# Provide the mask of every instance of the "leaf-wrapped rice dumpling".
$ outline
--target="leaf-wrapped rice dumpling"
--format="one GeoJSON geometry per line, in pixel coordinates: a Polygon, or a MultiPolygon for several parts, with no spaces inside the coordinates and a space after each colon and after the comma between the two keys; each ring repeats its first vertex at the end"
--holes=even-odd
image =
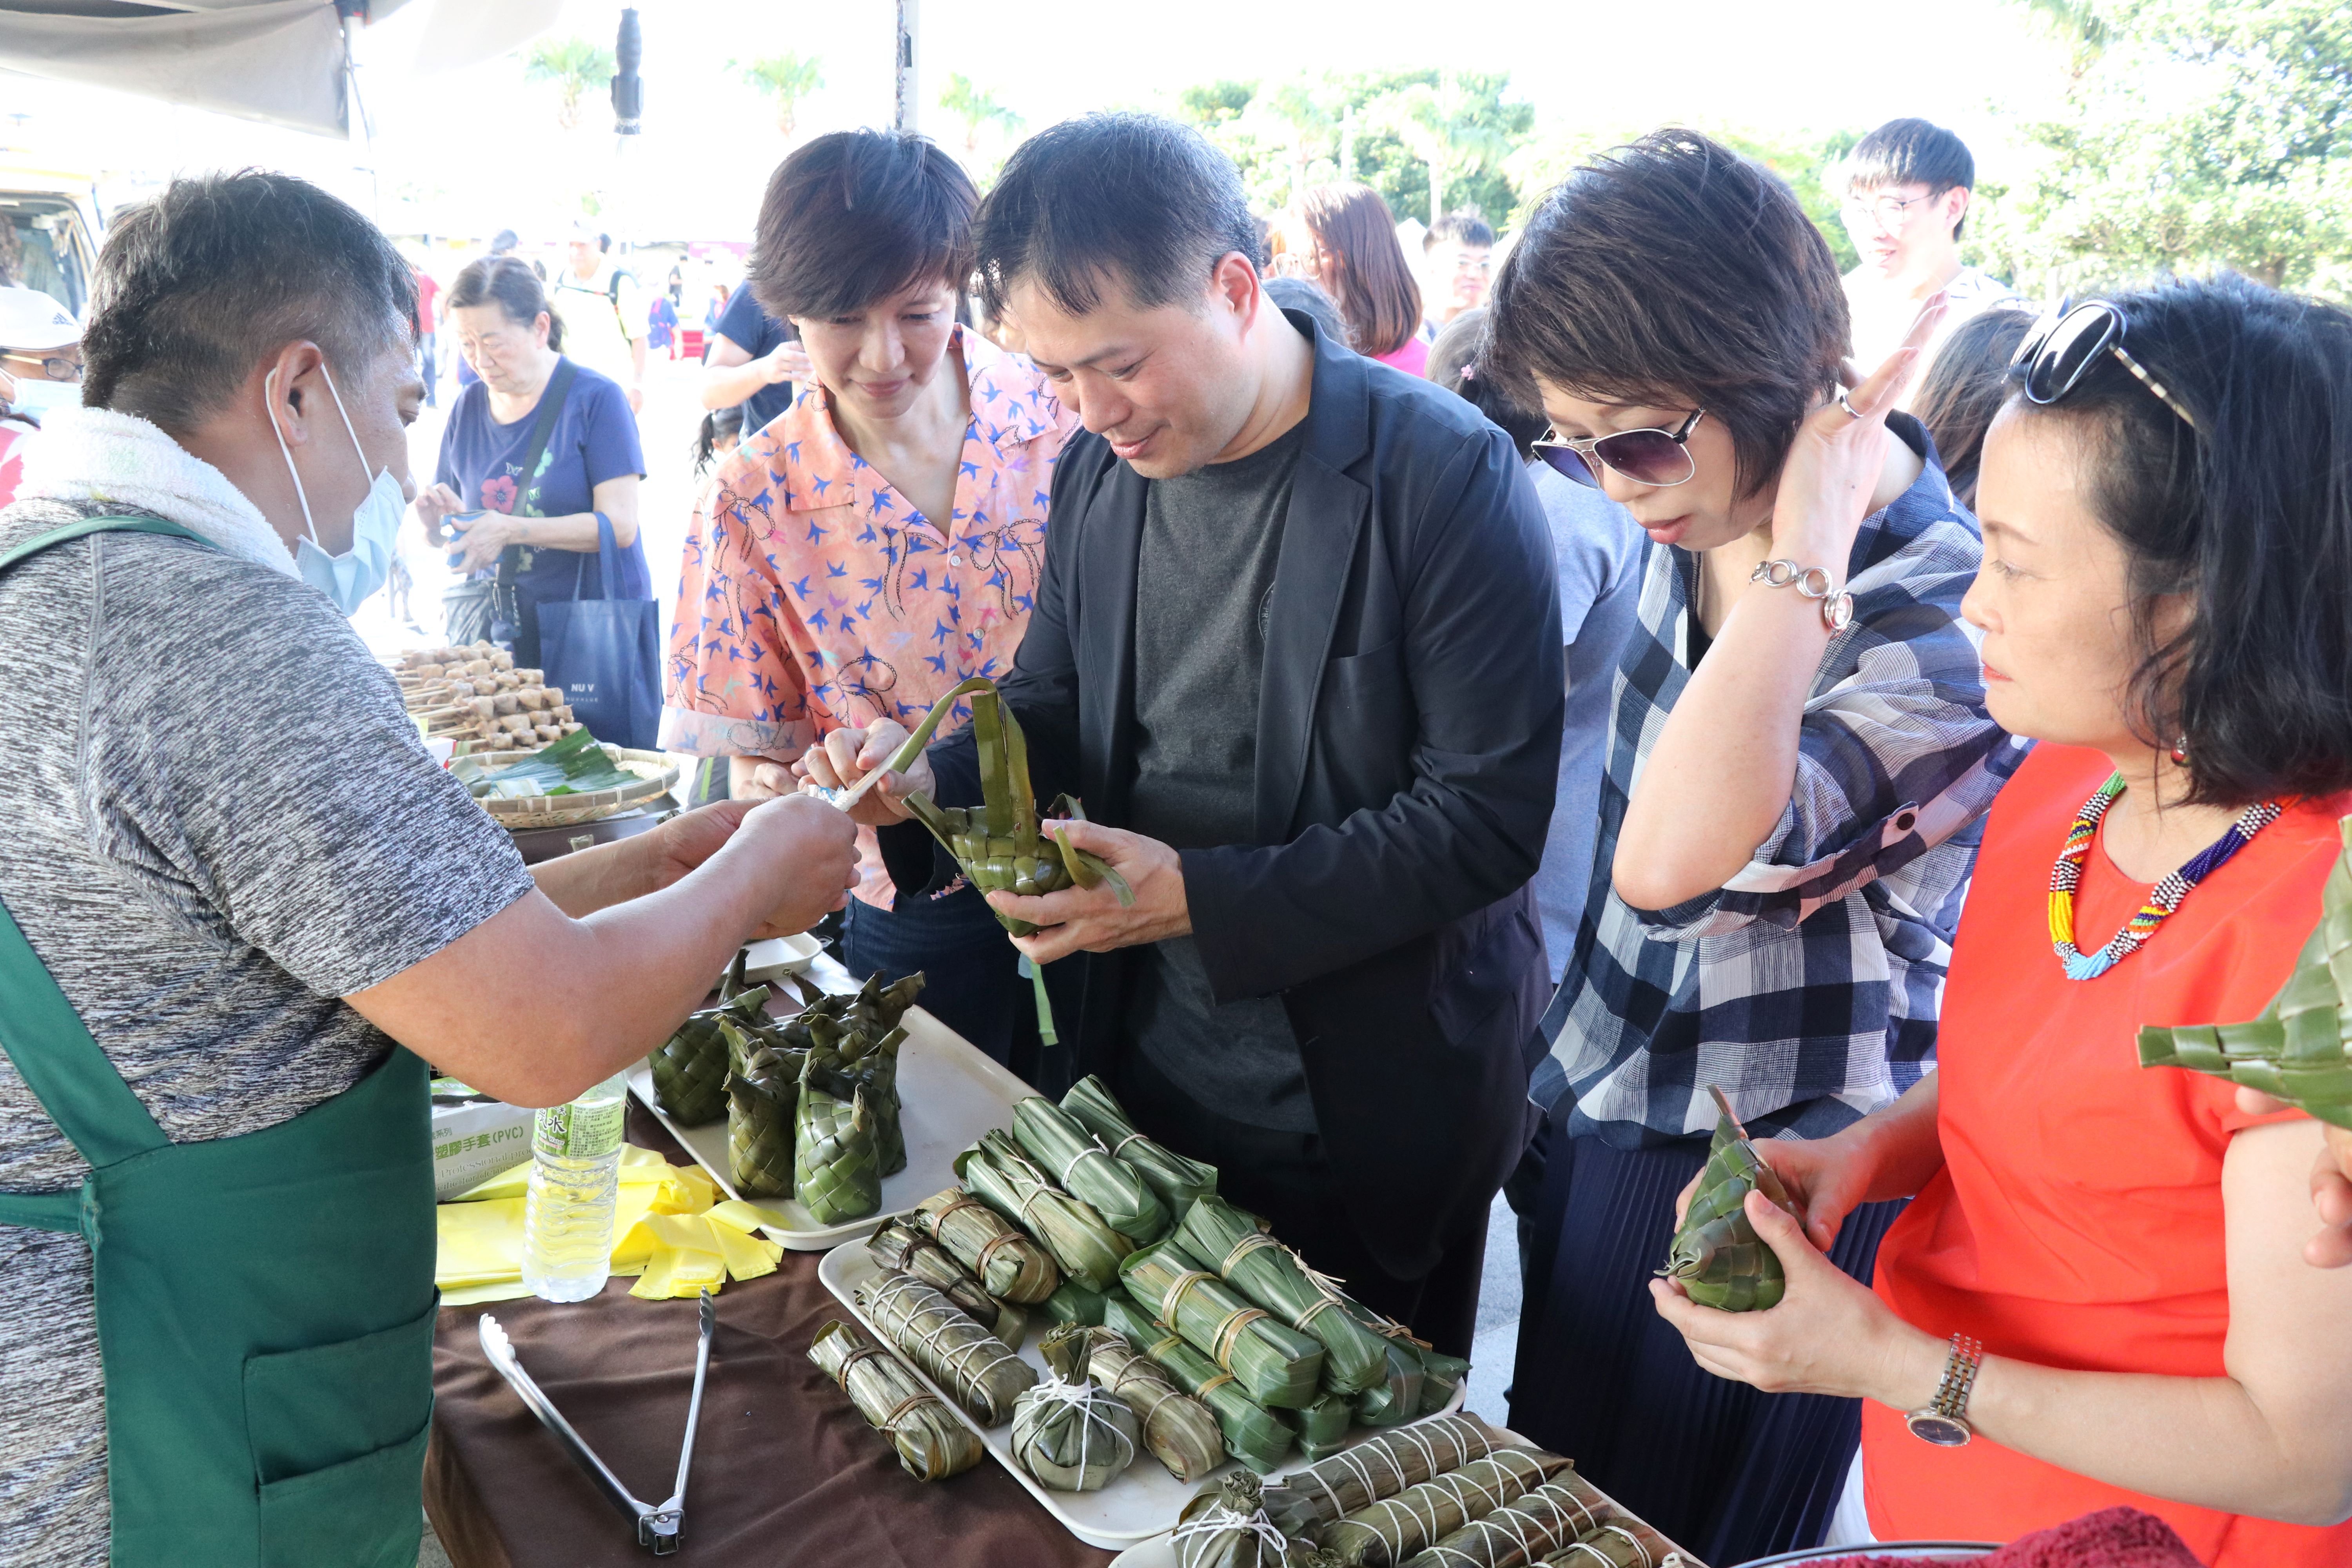
{"type": "Polygon", "coordinates": [[[1061,1282],[1060,1269],[1038,1243],[971,1193],[952,1187],[924,1201],[915,1211],[915,1222],[975,1277],[992,1298],[1031,1306],[1049,1298],[1061,1282]]]}
{"type": "Polygon", "coordinates": [[[2352,816],[2337,824],[2346,847],[2324,883],[2320,917],[2284,987],[2256,1018],[2238,1024],[2142,1027],[2137,1037],[2139,1064],[2186,1068],[2263,1092],[2337,1127],[2352,1128],[2352,816]]]}
{"type": "Polygon", "coordinates": [[[1776,1205],[1794,1215],[1794,1205],[1779,1179],[1757,1153],[1719,1089],[1711,1089],[1720,1111],[1698,1186],[1674,1237],[1662,1277],[1680,1280],[1692,1301],[1727,1311],[1762,1310],[1778,1304],[1785,1289],[1785,1278],[1777,1255],[1759,1237],[1743,1207],[1750,1190],[1760,1190],[1776,1205]]]}
{"type": "Polygon", "coordinates": [[[771,1052],[754,1049],[728,1076],[730,1165],[734,1187],[740,1196],[751,1199],[789,1196],[793,1194],[795,1116],[798,1104],[798,1083],[783,1075],[783,1064],[771,1052]]]}
{"type": "Polygon", "coordinates": [[[1030,1160],[1001,1128],[985,1133],[979,1143],[958,1155],[953,1168],[968,1190],[1026,1230],[1048,1248],[1065,1275],[1096,1292],[1108,1292],[1118,1281],[1119,1263],[1132,1249],[1131,1244],[1103,1223],[1089,1205],[1055,1187],[1047,1173],[1030,1160]]]}
{"type": "Polygon", "coordinates": [[[1225,1455],[1218,1422],[1207,1406],[1178,1387],[1164,1369],[1143,1355],[1123,1334],[1108,1327],[1070,1324],[1049,1331],[1038,1349],[1050,1368],[1066,1380],[1087,1378],[1127,1401],[1138,1417],[1146,1448],[1180,1481],[1197,1481],[1223,1462],[1225,1455]]]}
{"type": "Polygon", "coordinates": [[[1136,1414],[1121,1398],[1090,1382],[1054,1377],[1036,1384],[1017,1396],[1011,1443],[1014,1458],[1029,1474],[1050,1489],[1078,1492],[1099,1490],[1124,1471],[1139,1454],[1140,1434],[1136,1414]]]}
{"type": "Polygon", "coordinates": [[[1315,1399],[1326,1356],[1321,1343],[1244,1300],[1171,1239],[1136,1253],[1121,1266],[1120,1274],[1130,1294],[1158,1321],[1171,1325],[1181,1337],[1233,1374],[1251,1398],[1270,1407],[1298,1408],[1315,1399]]]}
{"type": "Polygon", "coordinates": [[[1265,1503],[1271,1517],[1291,1536],[1312,1535],[1322,1525],[1486,1456],[1500,1447],[1493,1430],[1474,1415],[1454,1414],[1377,1436],[1348,1450],[1346,1458],[1323,1460],[1287,1474],[1265,1488],[1265,1503]]]}
{"type": "Polygon", "coordinates": [[[735,993],[717,1005],[690,1014],[673,1035],[649,1056],[649,1065],[657,1107],[681,1126],[699,1126],[717,1121],[728,1111],[727,1078],[731,1067],[729,1045],[719,1030],[721,1019],[758,1019],[770,994],[765,986],[735,993]]]}
{"type": "Polygon", "coordinates": [[[817,1058],[813,1055],[803,1068],[797,1113],[797,1131],[793,1169],[796,1194],[819,1225],[838,1224],[874,1213],[879,1207],[881,1175],[871,1121],[860,1090],[844,1101],[819,1086],[817,1058]]]}
{"type": "Polygon", "coordinates": [[[1195,1198],[1215,1193],[1218,1174],[1216,1168],[1177,1154],[1140,1133],[1101,1079],[1091,1075],[1078,1080],[1065,1096],[1060,1105],[1118,1160],[1135,1169],[1160,1197],[1171,1215],[1181,1218],[1195,1198]]]}
{"type": "Polygon", "coordinates": [[[1446,1536],[1407,1561],[1406,1568],[1523,1568],[1614,1519],[1616,1510],[1599,1492],[1570,1468],[1536,1489],[1446,1536]]]}
{"type": "Polygon", "coordinates": [[[1015,1104],[1013,1131],[1021,1147],[1057,1179],[1062,1188],[1088,1204],[1108,1226],[1138,1247],[1150,1244],[1167,1234],[1171,1224],[1169,1211],[1138,1170],[1112,1157],[1076,1119],[1044,1097],[1029,1096],[1015,1104]]]}
{"type": "Polygon", "coordinates": [[[1021,1309],[991,1297],[960,1263],[908,1220],[896,1219],[885,1222],[866,1239],[866,1251],[881,1268],[908,1273],[939,1289],[948,1300],[1006,1343],[1017,1347],[1026,1328],[1026,1316],[1021,1309]]]}
{"type": "Polygon", "coordinates": [[[1055,1323],[1089,1326],[1099,1325],[1103,1321],[1106,1297],[1074,1280],[1066,1279],[1042,1304],[1043,1315],[1055,1323]]]}
{"type": "Polygon", "coordinates": [[[1334,1282],[1312,1272],[1301,1259],[1271,1235],[1268,1222],[1213,1194],[1195,1201],[1177,1226],[1177,1238],[1190,1254],[1203,1260],[1247,1300],[1319,1342],[1326,1349],[1321,1386],[1328,1392],[1351,1396],[1382,1382],[1388,1371],[1388,1341],[1345,1310],[1345,1298],[1334,1282]]]}
{"type": "Polygon", "coordinates": [[[1181,1389],[1199,1399],[1216,1419],[1226,1453],[1260,1475],[1272,1471],[1292,1449],[1296,1436],[1295,1426],[1284,1415],[1251,1401],[1234,1378],[1175,1334],[1152,1321],[1145,1310],[1123,1296],[1113,1296],[1106,1302],[1106,1326],[1116,1330],[1181,1389]]]}
{"type": "Polygon", "coordinates": [[[1310,1461],[1320,1460],[1345,1447],[1345,1439],[1355,1425],[1352,1407],[1348,1395],[1327,1393],[1297,1411],[1299,1451],[1310,1461]]]}
{"type": "Polygon", "coordinates": [[[1330,1568],[1336,1560],[1319,1549],[1289,1539],[1267,1519],[1261,1505],[1260,1484],[1256,1477],[1237,1472],[1202,1489],[1183,1508],[1171,1535],[1178,1568],[1330,1568]]]}
{"type": "Polygon", "coordinates": [[[837,1321],[824,1324],[812,1342],[807,1356],[845,1391],[868,1424],[889,1437],[907,1473],[922,1482],[941,1479],[973,1467],[985,1452],[982,1440],[887,1350],[854,1324],[837,1321]]]}
{"type": "MultiPolygon", "coordinates": [[[[887,765],[903,769],[958,701],[969,699],[983,804],[976,807],[941,807],[919,792],[902,802],[956,860],[961,870],[982,893],[999,890],[1037,896],[1075,886],[1090,889],[1109,881],[1122,907],[1133,903],[1133,894],[1121,875],[1100,858],[1075,847],[1061,833],[1045,834],[1034,794],[1024,731],[991,679],[976,676],[944,694],[887,765]]],[[[1032,966],[1041,1036],[1046,1045],[1058,1044],[1040,966],[1032,966]]],[[[1065,795],[1050,805],[1048,814],[1065,819],[1084,818],[1078,803],[1065,795]]],[[[1000,912],[996,918],[1013,936],[1033,935],[1035,926],[1000,912]]]]}
{"type": "Polygon", "coordinates": [[[1351,1567],[1390,1568],[1465,1524],[1483,1518],[1543,1483],[1551,1475],[1569,1467],[1566,1458],[1530,1447],[1506,1447],[1324,1525],[1318,1540],[1351,1567]]]}
{"type": "Polygon", "coordinates": [[[871,1277],[853,1288],[854,1302],[901,1353],[914,1363],[983,1427],[996,1426],[1009,1418],[1017,1395],[1038,1381],[1034,1368],[930,1287],[908,1275],[894,1273],[871,1277]]]}
{"type": "Polygon", "coordinates": [[[1665,1568],[1673,1550],[1653,1531],[1637,1520],[1620,1517],[1580,1537],[1574,1543],[1542,1559],[1548,1568],[1665,1568]]]}

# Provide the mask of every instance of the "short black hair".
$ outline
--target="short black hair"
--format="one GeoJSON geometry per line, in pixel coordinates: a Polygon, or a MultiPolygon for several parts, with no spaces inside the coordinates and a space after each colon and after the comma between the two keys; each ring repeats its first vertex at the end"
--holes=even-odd
{"type": "Polygon", "coordinates": [[[172,434],[184,434],[237,395],[256,364],[297,340],[316,342],[331,363],[352,377],[389,346],[414,339],[418,309],[415,273],[380,230],[350,205],[312,184],[288,174],[251,170],[173,180],[159,195],[132,206],[115,220],[97,262],[84,337],[83,404],[145,417],[172,434]]]}
{"type": "MultiPolygon", "coordinates": [[[[2091,510],[2125,548],[2138,662],[2127,690],[2142,740],[2168,749],[2185,736],[2191,803],[2235,808],[2276,797],[2316,797],[2352,788],[2352,314],[2338,307],[2226,276],[2107,296],[2125,313],[2126,351],[2197,419],[2195,430],[2111,353],[2098,354],[2073,393],[2051,407],[2022,405],[2029,418],[2073,421],[2085,437],[2091,510]],[[2170,639],[2158,637],[2157,610],[2164,595],[2188,595],[2194,608],[2186,628],[2170,639]]],[[[2010,372],[2012,391],[2021,388],[2021,366],[2010,372]]]]}
{"type": "MultiPolygon", "coordinates": [[[[1849,152],[1844,165],[1847,194],[1851,195],[1892,185],[1917,184],[1927,185],[1930,199],[1956,187],[1973,191],[1975,170],[1972,153],[1956,134],[1924,119],[1906,118],[1889,121],[1870,132],[1849,152]]],[[[1965,216],[1953,230],[1956,239],[1965,227],[1965,216]]]]}
{"type": "Polygon", "coordinates": [[[1345,347],[1349,343],[1349,328],[1339,304],[1317,282],[1306,278],[1278,277],[1266,279],[1264,285],[1265,295],[1278,309],[1299,311],[1311,319],[1326,339],[1345,347]]]}
{"type": "Polygon", "coordinates": [[[1260,242],[1237,169],[1196,130],[1160,117],[1134,112],[1095,113],[1061,122],[1030,138],[1015,150],[981,208],[975,229],[980,295],[990,317],[1002,316],[1011,287],[1024,277],[1034,280],[1055,306],[1082,316],[1100,307],[1106,283],[1115,280],[1130,304],[1146,310],[1200,293],[1219,259],[1236,251],[1256,266],[1260,242]]]}
{"type": "Polygon", "coordinates": [[[1423,236],[1424,253],[1433,250],[1439,244],[1454,241],[1469,246],[1491,247],[1496,240],[1495,232],[1476,208],[1465,207],[1445,213],[1423,236]]]}
{"type": "Polygon", "coordinates": [[[754,298],[772,318],[845,316],[920,283],[946,279],[961,293],[971,271],[971,223],[978,195],[966,171],[935,142],[913,133],[866,129],[820,135],[788,156],[772,175],[758,216],[746,277],[754,298]]]}
{"type": "Polygon", "coordinates": [[[1488,350],[1489,310],[1485,305],[1464,310],[1439,331],[1431,345],[1426,368],[1428,379],[1464,398],[1511,437],[1523,463],[1534,458],[1534,444],[1549,429],[1549,420],[1515,396],[1500,377],[1482,370],[1480,361],[1488,350]]]}
{"type": "Polygon", "coordinates": [[[1790,190],[1778,176],[1694,130],[1662,129],[1584,163],[1542,200],[1514,246],[1491,293],[1493,350],[1483,361],[1524,402],[1539,406],[1531,381],[1537,376],[1595,400],[1639,406],[1704,408],[1728,429],[1736,447],[1738,494],[1753,494],[1777,477],[1801,421],[1833,392],[1850,334],[1849,308],[1831,251],[1790,190]]]}

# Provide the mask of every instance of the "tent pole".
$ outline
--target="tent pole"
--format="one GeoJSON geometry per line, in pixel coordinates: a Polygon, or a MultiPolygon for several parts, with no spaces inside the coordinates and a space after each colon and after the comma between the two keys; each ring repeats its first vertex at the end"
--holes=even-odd
{"type": "Polygon", "coordinates": [[[895,129],[911,134],[919,130],[919,48],[920,0],[896,0],[895,129]]]}

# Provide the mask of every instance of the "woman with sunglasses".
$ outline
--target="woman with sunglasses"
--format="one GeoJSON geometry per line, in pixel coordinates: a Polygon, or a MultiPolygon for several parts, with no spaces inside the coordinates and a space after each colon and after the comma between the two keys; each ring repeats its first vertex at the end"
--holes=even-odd
{"type": "MultiPolygon", "coordinates": [[[[1980,670],[1958,608],[1981,549],[1915,420],[1889,415],[1933,320],[1849,395],[1839,390],[1847,307],[1829,251],[1787,187],[1697,133],[1666,130],[1588,163],[1542,203],[1504,268],[1494,295],[1495,369],[1532,386],[1552,425],[1546,460],[1630,508],[1648,536],[1636,629],[1617,668],[1590,894],[1547,1031],[1537,1094],[1549,1100],[1512,1408],[1514,1428],[1575,1458],[1594,1481],[1710,1562],[1731,1563],[1818,1540],[1858,1430],[1854,1402],[1761,1394],[1704,1373],[1645,1297],[1675,1227],[1675,1196],[1704,1165],[1718,1087],[1754,1135],[1828,1135],[1895,1099],[1928,1068],[1945,963],[1983,810],[2016,758],[1983,710],[1980,670]]],[[[1839,1239],[1836,1263],[1864,1279],[1890,1208],[1861,1211],[1839,1239]]]]}
{"type": "Polygon", "coordinates": [[[1755,1223],[1788,1274],[1780,1305],[1734,1318],[1659,1288],[1656,1307],[1718,1376],[1866,1400],[1855,1503],[1867,1494],[1868,1537],[2004,1537],[2118,1503],[2158,1513],[2210,1568],[2341,1568],[2352,1550],[2352,1274],[2305,1264],[2315,1222],[2305,1188],[2324,1141],[2308,1117],[2253,1112],[2221,1081],[2136,1066],[2138,1026],[2242,1021],[2263,1008],[2287,976],[2319,910],[2352,775],[2352,314],[2228,279],[2092,302],[2029,337],[1985,445],[1980,489],[1987,558],[1964,609],[1981,635],[1990,711],[2009,730],[2041,742],[1992,809],[1950,973],[1937,1072],[1888,1108],[1829,1138],[1761,1145],[1799,1205],[1803,1227],[1765,1205],[1755,1223]],[[1916,1194],[1879,1249],[1874,1293],[1826,1266],[1818,1255],[1861,1201],[1916,1194]]]}

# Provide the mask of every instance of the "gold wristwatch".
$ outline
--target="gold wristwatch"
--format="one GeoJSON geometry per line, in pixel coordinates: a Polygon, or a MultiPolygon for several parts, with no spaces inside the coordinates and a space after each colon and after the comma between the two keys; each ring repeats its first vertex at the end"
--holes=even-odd
{"type": "Polygon", "coordinates": [[[1966,1417],[1967,1405],[1983,1357],[1982,1343],[1965,1334],[1953,1335],[1945,1369],[1935,1397],[1927,1407],[1907,1412],[1905,1418],[1910,1431],[1924,1441],[1938,1447],[1956,1447],[1969,1444],[1974,1433],[1966,1417]]]}

